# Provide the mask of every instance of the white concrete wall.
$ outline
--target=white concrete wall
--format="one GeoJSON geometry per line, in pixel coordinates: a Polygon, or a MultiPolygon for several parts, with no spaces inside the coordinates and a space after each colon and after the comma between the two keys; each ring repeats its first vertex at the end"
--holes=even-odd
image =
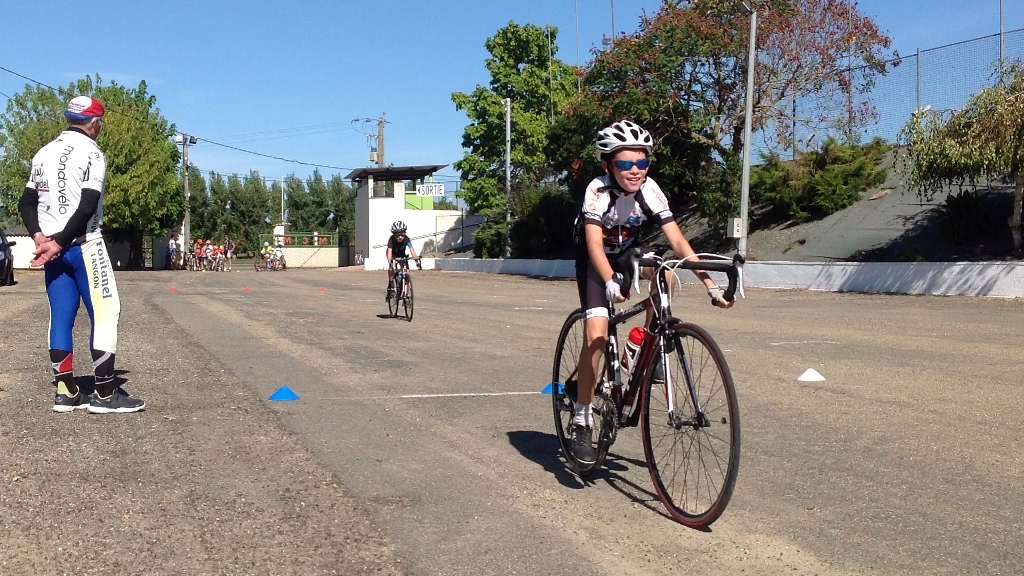
{"type": "MultiPolygon", "coordinates": [[[[1024,297],[1024,262],[897,263],[825,263],[803,262],[749,262],[744,268],[744,285],[748,287],[877,293],[923,294],[936,295],[962,295],[1013,298],[1024,297]]],[[[567,260],[486,260],[453,258],[437,260],[436,268],[441,270],[520,274],[532,276],[571,278],[575,276],[574,262],[567,260]]],[[[683,282],[697,281],[691,274],[681,274],[683,282]]]]}
{"type": "Polygon", "coordinates": [[[356,213],[355,250],[364,254],[364,268],[370,270],[382,270],[386,268],[386,244],[391,234],[390,229],[393,222],[400,220],[408,225],[407,233],[417,254],[442,252],[472,243],[472,234],[485,218],[477,215],[464,215],[461,211],[405,209],[405,183],[393,183],[388,197],[371,197],[372,180],[360,183],[356,198],[356,213]]]}

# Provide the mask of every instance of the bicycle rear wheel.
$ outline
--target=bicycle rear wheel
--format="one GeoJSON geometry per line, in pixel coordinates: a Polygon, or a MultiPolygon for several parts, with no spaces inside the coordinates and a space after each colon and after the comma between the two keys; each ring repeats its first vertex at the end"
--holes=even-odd
{"type": "Polygon", "coordinates": [[[404,310],[407,321],[411,322],[414,310],[414,296],[411,278],[408,274],[405,277],[405,287],[403,290],[403,302],[404,310]]]}
{"type": "Polygon", "coordinates": [[[684,525],[696,528],[706,528],[721,516],[732,495],[738,472],[740,449],[740,424],[738,403],[731,373],[720,348],[708,333],[697,325],[681,323],[671,328],[667,367],[663,379],[655,380],[657,357],[647,372],[642,424],[643,443],[651,477],[659,499],[673,518],[684,525]],[[689,390],[694,392],[701,411],[695,413],[689,390]],[[668,400],[671,396],[674,410],[670,414],[668,400]]]}
{"type": "MultiPolygon", "coordinates": [[[[593,436],[596,445],[597,457],[593,464],[584,465],[574,458],[570,449],[571,440],[570,429],[575,411],[575,401],[578,382],[578,368],[585,338],[583,309],[577,309],[568,316],[561,329],[556,346],[551,386],[552,390],[553,412],[556,433],[562,453],[570,467],[581,477],[591,474],[603,464],[611,443],[609,426],[615,410],[607,398],[595,393],[593,404],[593,436]]],[[[598,381],[604,381],[607,366],[602,353],[599,364],[602,368],[598,381]]]]}

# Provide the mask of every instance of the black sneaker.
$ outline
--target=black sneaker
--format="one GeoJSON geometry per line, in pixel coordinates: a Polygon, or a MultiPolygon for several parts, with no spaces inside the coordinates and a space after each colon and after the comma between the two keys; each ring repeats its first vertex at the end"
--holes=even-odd
{"type": "Polygon", "coordinates": [[[72,396],[59,392],[55,393],[54,402],[52,408],[54,412],[71,412],[80,409],[88,409],[90,402],[89,397],[80,391],[72,396]]]}
{"type": "Polygon", "coordinates": [[[89,413],[127,413],[139,411],[145,409],[145,402],[142,398],[132,397],[125,391],[121,388],[117,386],[109,397],[103,398],[96,393],[93,394],[88,406],[89,413]]]}
{"type": "Polygon", "coordinates": [[[386,301],[390,302],[395,296],[395,292],[394,288],[390,287],[388,287],[386,294],[386,301]]]}
{"type": "Polygon", "coordinates": [[[571,428],[571,441],[570,450],[574,459],[583,465],[593,465],[596,461],[596,453],[593,447],[593,431],[592,427],[573,424],[571,428]]]}

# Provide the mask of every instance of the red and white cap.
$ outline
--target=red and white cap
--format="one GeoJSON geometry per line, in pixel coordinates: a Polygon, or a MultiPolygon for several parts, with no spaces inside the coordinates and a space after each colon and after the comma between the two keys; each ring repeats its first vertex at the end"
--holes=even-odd
{"type": "Polygon", "coordinates": [[[77,96],[70,101],[65,112],[65,116],[70,120],[76,120],[80,121],[95,117],[102,117],[105,112],[103,105],[96,99],[86,96],[77,96]]]}

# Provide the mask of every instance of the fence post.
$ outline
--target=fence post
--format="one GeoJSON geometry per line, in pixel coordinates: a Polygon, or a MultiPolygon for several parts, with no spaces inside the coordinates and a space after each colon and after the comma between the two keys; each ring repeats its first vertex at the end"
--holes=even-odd
{"type": "Polygon", "coordinates": [[[916,63],[916,110],[921,111],[921,51],[919,47],[917,50],[916,63]]]}

